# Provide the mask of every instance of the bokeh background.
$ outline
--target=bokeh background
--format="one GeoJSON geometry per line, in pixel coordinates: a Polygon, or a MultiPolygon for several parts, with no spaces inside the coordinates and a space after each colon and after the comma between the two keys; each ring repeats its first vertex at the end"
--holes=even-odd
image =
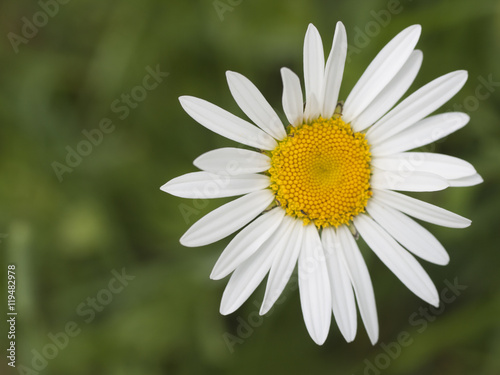
{"type": "MultiPolygon", "coordinates": [[[[72,375],[246,374],[267,373],[305,374],[500,374],[500,309],[498,237],[500,134],[500,2],[489,0],[400,1],[392,0],[360,1],[239,0],[175,1],[136,0],[126,1],[39,1],[3,1],[0,6],[0,195],[1,312],[7,312],[6,276],[8,263],[17,266],[17,369],[11,372],[4,354],[0,358],[1,373],[72,375]],[[225,318],[217,312],[226,280],[209,281],[210,270],[229,239],[201,248],[184,248],[177,241],[189,225],[226,200],[204,202],[179,199],[158,190],[170,178],[195,170],[191,162],[202,152],[235,144],[203,128],[182,111],[177,98],[185,94],[201,97],[243,116],[230,95],[224,76],[226,69],[240,72],[252,79],[280,114],[282,88],[279,69],[285,65],[302,76],[302,43],[308,23],[315,23],[322,35],[328,53],[338,19],[345,23],[350,46],[341,95],[345,97],[379,49],[403,28],[419,22],[424,28],[418,47],[424,51],[424,64],[410,91],[451,70],[467,69],[470,77],[464,89],[439,111],[463,110],[472,116],[469,125],[432,146],[433,150],[461,157],[473,163],[486,181],[481,185],[418,196],[472,219],[472,226],[459,231],[427,225],[451,253],[451,262],[445,268],[422,262],[440,291],[454,282],[463,285],[440,310],[429,311],[427,305],[408,291],[366,247],[361,246],[374,283],[381,330],[379,343],[372,347],[360,322],[356,341],[347,345],[334,323],[327,342],[320,348],[309,338],[301,315],[298,293],[291,283],[281,304],[260,320],[256,315],[263,293],[262,287],[235,313],[225,318]],[[111,119],[107,134],[89,150],[80,144],[105,119],[111,119]],[[140,89],[150,69],[163,72],[155,89],[140,89]],[[79,147],[86,156],[70,159],[73,166],[58,175],[54,169],[66,163],[67,154],[79,147]],[[112,278],[123,272],[130,276],[118,293],[112,278]],[[74,337],[63,339],[69,322],[74,337]],[[59,348],[53,346],[51,337],[59,337],[59,348]],[[141,100],[126,101],[131,92],[141,100]],[[37,22],[36,31],[26,24],[37,22]]],[[[7,324],[2,317],[0,340],[2,354],[7,346],[7,324]]]]}

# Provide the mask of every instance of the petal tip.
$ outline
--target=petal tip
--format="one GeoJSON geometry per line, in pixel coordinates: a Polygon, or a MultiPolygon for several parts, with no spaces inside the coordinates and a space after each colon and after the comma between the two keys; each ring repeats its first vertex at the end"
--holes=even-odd
{"type": "Polygon", "coordinates": [[[470,120],[470,116],[467,114],[462,112],[458,112],[457,115],[459,117],[464,121],[469,122],[470,120]]]}
{"type": "Polygon", "coordinates": [[[192,98],[192,96],[187,95],[183,95],[178,98],[178,99],[181,104],[181,105],[192,98]]]}
{"type": "Polygon", "coordinates": [[[311,336],[311,337],[316,344],[320,346],[322,346],[325,342],[327,337],[328,336],[323,334],[320,336],[311,336]]]}
{"type": "Polygon", "coordinates": [[[311,37],[315,37],[320,36],[318,29],[313,25],[315,24],[310,23],[308,26],[306,33],[306,38],[311,37]]]}
{"type": "Polygon", "coordinates": [[[161,186],[160,189],[160,190],[169,194],[172,194],[170,190],[171,185],[171,181],[173,180],[171,180],[161,186]]]}
{"type": "Polygon", "coordinates": [[[180,244],[186,247],[194,247],[201,246],[193,242],[193,241],[188,233],[185,233],[179,240],[180,244]]]}
{"type": "Polygon", "coordinates": [[[423,60],[423,51],[418,49],[416,49],[411,53],[416,56],[419,60],[423,60]]]}
{"type": "Polygon", "coordinates": [[[221,306],[220,310],[219,311],[221,315],[226,316],[230,314],[231,313],[230,311],[225,309],[221,306]]]}
{"type": "Polygon", "coordinates": [[[411,33],[418,34],[419,37],[420,35],[422,30],[422,26],[420,24],[417,24],[409,26],[406,30],[411,33]]]}
{"type": "Polygon", "coordinates": [[[239,75],[238,73],[230,70],[228,70],[225,72],[227,80],[229,80],[235,78],[239,75]]]}
{"type": "Polygon", "coordinates": [[[454,76],[461,82],[457,85],[462,86],[463,86],[467,80],[468,78],[468,71],[464,70],[457,70],[449,74],[454,76]]]}
{"type": "Polygon", "coordinates": [[[232,313],[236,310],[233,305],[228,302],[226,298],[226,301],[223,294],[223,296],[219,311],[221,315],[225,315],[224,316],[228,315],[232,313]]]}
{"type": "Polygon", "coordinates": [[[218,264],[216,263],[209,277],[212,280],[218,280],[222,278],[223,277],[219,277],[220,275],[220,273],[218,269],[218,264]]]}
{"type": "Polygon", "coordinates": [[[440,259],[439,258],[439,263],[436,262],[437,265],[440,265],[445,266],[449,264],[450,260],[449,256],[445,257],[444,257],[440,259]]]}
{"type": "Polygon", "coordinates": [[[270,304],[264,302],[261,307],[259,311],[259,315],[262,316],[266,314],[270,309],[271,306],[267,306],[270,304]]]}

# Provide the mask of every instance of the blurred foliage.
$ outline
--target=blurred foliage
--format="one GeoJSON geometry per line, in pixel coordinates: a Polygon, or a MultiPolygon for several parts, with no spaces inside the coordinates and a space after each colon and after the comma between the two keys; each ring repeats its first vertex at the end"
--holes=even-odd
{"type": "MultiPolygon", "coordinates": [[[[33,350],[40,352],[51,342],[48,334],[62,332],[68,322],[75,322],[80,330],[40,374],[105,374],[109,375],[302,373],[319,374],[500,374],[500,309],[498,235],[500,136],[500,85],[493,86],[489,98],[473,101],[485,79],[500,82],[500,3],[491,0],[389,1],[210,0],[172,1],[139,0],[123,1],[65,1],[38,31],[14,50],[7,34],[22,35],[22,27],[53,0],[39,1],[4,1],[0,6],[1,45],[0,50],[0,232],[8,236],[0,243],[2,270],[13,261],[17,266],[18,290],[18,365],[32,367],[33,350]],[[309,22],[316,24],[328,49],[337,20],[344,21],[351,47],[361,32],[376,34],[361,48],[351,51],[340,95],[344,98],[378,50],[403,28],[417,22],[424,27],[418,47],[424,51],[424,64],[411,90],[451,70],[466,69],[470,73],[467,85],[441,111],[464,105],[472,120],[468,126],[435,145],[436,150],[470,160],[486,180],[481,186],[421,195],[427,200],[473,219],[473,226],[464,230],[430,228],[450,252],[452,262],[446,267],[424,264],[440,291],[455,279],[467,287],[423,328],[410,317],[426,305],[407,290],[367,249],[363,249],[374,283],[381,329],[380,342],[372,347],[361,325],[355,342],[346,344],[334,323],[325,346],[317,347],[308,336],[302,318],[297,291],[289,285],[283,302],[262,319],[256,319],[262,287],[236,313],[226,317],[219,315],[218,306],[226,281],[209,281],[208,274],[228,239],[204,248],[183,248],[177,241],[189,224],[222,203],[219,199],[207,205],[162,194],[158,187],[175,176],[195,170],[191,163],[201,152],[233,143],[203,128],[183,112],[176,98],[186,94],[202,97],[240,115],[226,85],[224,71],[235,70],[251,78],[281,115],[281,67],[286,66],[302,75],[302,41],[309,22]],[[81,131],[97,129],[102,119],[109,118],[115,127],[59,182],[52,163],[65,163],[69,147],[75,150],[86,138],[81,131]],[[136,277],[87,323],[78,307],[107,288],[114,271],[123,270],[136,277]],[[121,119],[115,103],[141,85],[149,67],[170,74],[121,119]],[[412,342],[391,359],[384,349],[396,343],[401,332],[408,332],[412,342]],[[223,334],[241,335],[242,321],[251,324],[231,353],[223,334]],[[185,222],[178,207],[187,204],[195,213],[185,222]],[[381,17],[393,8],[399,10],[386,21],[381,17]]],[[[4,302],[5,279],[0,282],[4,302]]],[[[2,374],[7,366],[1,357],[2,374]]],[[[7,341],[2,332],[2,350],[7,341]]]]}

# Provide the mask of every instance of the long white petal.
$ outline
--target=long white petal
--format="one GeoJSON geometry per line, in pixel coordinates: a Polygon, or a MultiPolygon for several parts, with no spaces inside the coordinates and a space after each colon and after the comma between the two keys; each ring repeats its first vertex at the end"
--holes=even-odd
{"type": "Polygon", "coordinates": [[[299,77],[294,72],[287,68],[282,68],[281,73],[283,84],[283,108],[288,121],[292,126],[297,126],[303,123],[304,109],[303,96],[299,77]]]}
{"type": "Polygon", "coordinates": [[[385,190],[378,190],[374,189],[374,193],[372,199],[396,209],[418,219],[441,226],[453,228],[464,228],[470,226],[471,222],[470,220],[454,213],[439,207],[405,195],[396,192],[385,190]]]}
{"type": "Polygon", "coordinates": [[[343,111],[343,117],[346,122],[350,122],[360,114],[375,98],[394,77],[406,62],[414,48],[420,36],[421,30],[421,25],[413,25],[403,30],[390,41],[377,55],[367,68],[346,99],[343,111]]]}
{"type": "Polygon", "coordinates": [[[267,170],[271,167],[271,160],[266,154],[240,148],[222,148],[209,151],[201,155],[194,160],[193,164],[201,170],[214,173],[220,173],[232,175],[237,175],[263,172],[267,170]]]}
{"type": "Polygon", "coordinates": [[[262,281],[269,270],[276,254],[276,248],[280,247],[282,243],[287,241],[287,235],[290,231],[290,221],[282,221],[280,225],[273,235],[252,255],[237,268],[232,275],[224,291],[221,302],[220,310],[221,314],[226,315],[232,313],[242,305],[248,298],[262,281]]]}
{"type": "Polygon", "coordinates": [[[334,316],[338,326],[347,343],[353,341],[356,335],[357,327],[357,318],[356,307],[353,288],[351,282],[346,261],[340,247],[340,241],[337,236],[335,229],[330,226],[322,230],[322,242],[326,257],[332,295],[332,304],[334,316]]]}
{"type": "Polygon", "coordinates": [[[162,186],[161,190],[178,197],[198,199],[206,199],[226,197],[241,195],[264,189],[270,185],[270,180],[268,176],[257,174],[250,174],[233,176],[203,172],[193,172],[174,178],[162,186]]]}
{"type": "Polygon", "coordinates": [[[273,150],[277,145],[276,141],[269,135],[250,123],[209,102],[199,98],[188,96],[181,96],[179,100],[184,110],[196,121],[210,130],[231,140],[253,147],[266,150],[273,150]]]}
{"type": "Polygon", "coordinates": [[[366,134],[368,141],[374,146],[409,127],[433,112],[444,104],[462,88],[467,79],[467,71],[455,71],[440,77],[425,85],[407,98],[370,128],[366,134]]]}
{"type": "Polygon", "coordinates": [[[299,286],[301,306],[306,326],[311,337],[318,345],[322,345],[327,337],[331,321],[332,312],[331,293],[325,257],[319,234],[314,224],[310,224],[304,228],[304,234],[298,264],[299,286]]]}
{"type": "Polygon", "coordinates": [[[306,99],[306,105],[305,112],[307,115],[306,121],[313,119],[319,116],[321,111],[323,99],[322,97],[323,91],[324,68],[325,64],[323,46],[320,34],[316,28],[310,23],[306,33],[304,44],[304,75],[306,99]]]}
{"type": "Polygon", "coordinates": [[[395,239],[403,246],[414,254],[427,261],[441,265],[446,265],[449,261],[449,255],[441,244],[431,233],[416,222],[401,212],[390,207],[381,205],[374,200],[370,200],[367,205],[366,209],[369,215],[395,239]]]}
{"type": "Polygon", "coordinates": [[[312,95],[308,102],[306,104],[304,112],[304,122],[308,123],[319,117],[321,108],[320,105],[319,101],[316,96],[317,95],[312,95]]]}
{"type": "Polygon", "coordinates": [[[248,117],[258,126],[267,133],[279,141],[287,136],[283,125],[277,114],[258,89],[251,81],[239,73],[227,71],[226,75],[229,87],[233,97],[239,106],[248,117]]]}
{"type": "Polygon", "coordinates": [[[295,267],[300,251],[304,229],[302,221],[286,216],[284,220],[291,221],[291,230],[286,241],[282,242],[280,247],[275,249],[276,254],[271,267],[264,297],[260,311],[261,316],[269,311],[281,294],[287,283],[295,267]]]}
{"type": "Polygon", "coordinates": [[[434,142],[456,131],[466,125],[471,118],[464,113],[456,112],[449,112],[428,117],[418,122],[409,128],[376,145],[372,145],[370,150],[373,156],[382,156],[414,149],[434,142]]]}
{"type": "Polygon", "coordinates": [[[371,187],[375,189],[384,189],[419,192],[436,191],[445,189],[450,186],[447,180],[437,175],[423,172],[412,171],[408,172],[404,171],[389,171],[376,168],[373,168],[373,175],[371,176],[370,183],[371,187]]]}
{"type": "Polygon", "coordinates": [[[274,200],[274,194],[268,189],[251,193],[225,204],[209,213],[192,225],[180,239],[182,245],[189,247],[203,246],[217,241],[233,233],[254,219],[259,214],[264,211],[269,204],[274,200]]]}
{"type": "Polygon", "coordinates": [[[366,330],[371,342],[373,345],[378,341],[379,333],[378,318],[373,288],[370,276],[366,265],[360,252],[355,240],[349,230],[345,225],[340,225],[337,230],[337,234],[340,242],[340,250],[346,262],[349,274],[355,293],[361,316],[366,330]]]}
{"type": "Polygon", "coordinates": [[[354,131],[358,132],[363,130],[375,123],[379,119],[397,103],[410,87],[414,80],[421,66],[423,58],[423,53],[419,50],[414,50],[406,62],[400,70],[389,83],[375,98],[362,113],[351,122],[354,131]]]}
{"type": "Polygon", "coordinates": [[[337,103],[342,80],[347,50],[347,40],[346,31],[343,23],[339,21],[336,25],[331,51],[326,64],[324,82],[324,88],[322,110],[322,118],[330,118],[333,116],[337,103]]]}
{"type": "Polygon", "coordinates": [[[380,157],[374,157],[372,160],[372,166],[380,169],[405,173],[420,172],[425,172],[435,174],[447,179],[457,179],[476,174],[476,171],[470,163],[458,158],[446,155],[433,153],[419,152],[406,152],[380,157]]]}
{"type": "Polygon", "coordinates": [[[449,184],[454,187],[463,187],[474,186],[479,184],[483,182],[482,178],[479,174],[475,173],[475,174],[469,176],[453,179],[448,180],[449,184]]]}
{"type": "Polygon", "coordinates": [[[376,223],[366,215],[362,214],[355,217],[353,221],[357,229],[367,244],[390,270],[414,293],[423,300],[437,307],[439,304],[439,296],[435,286],[426,272],[414,257],[402,247],[385,231],[376,223]]]}
{"type": "Polygon", "coordinates": [[[236,269],[240,264],[251,256],[276,230],[281,223],[286,212],[280,208],[275,208],[259,217],[254,221],[240,231],[231,241],[222,253],[216,263],[210,276],[210,278],[215,280],[223,278],[236,269]]]}

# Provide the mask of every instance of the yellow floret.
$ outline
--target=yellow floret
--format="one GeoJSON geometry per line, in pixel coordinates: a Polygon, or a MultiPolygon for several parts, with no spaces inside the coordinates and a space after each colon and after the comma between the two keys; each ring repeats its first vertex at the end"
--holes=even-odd
{"type": "Polygon", "coordinates": [[[297,128],[292,128],[288,135],[271,153],[271,166],[269,170],[271,181],[271,188],[275,193],[277,203],[285,209],[288,215],[302,219],[306,225],[312,221],[318,228],[346,224],[355,216],[364,211],[368,200],[372,194],[370,187],[370,164],[371,156],[368,144],[363,133],[354,133],[349,125],[340,118],[324,119],[320,117],[311,124],[304,124],[297,128]]]}

